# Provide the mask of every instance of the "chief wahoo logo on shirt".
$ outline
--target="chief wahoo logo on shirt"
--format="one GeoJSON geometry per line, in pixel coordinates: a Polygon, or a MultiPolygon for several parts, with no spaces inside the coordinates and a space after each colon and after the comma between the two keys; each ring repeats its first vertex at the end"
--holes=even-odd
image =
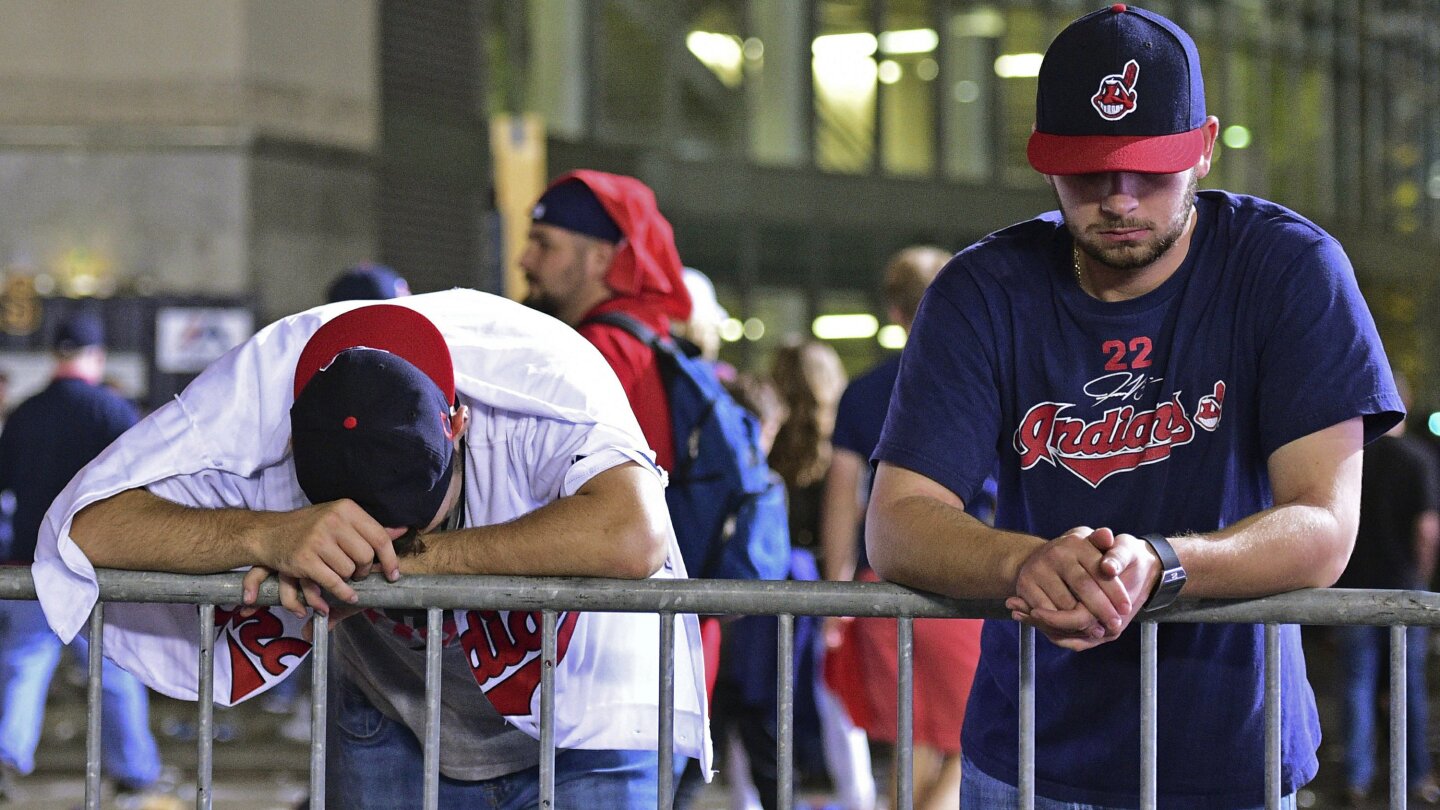
{"type": "Polygon", "coordinates": [[[1182,392],[1175,392],[1168,401],[1161,402],[1152,410],[1139,410],[1135,405],[1125,404],[1107,409],[1100,418],[1088,422],[1065,414],[1075,404],[1049,401],[1033,405],[1020,421],[1013,438],[1014,449],[1020,455],[1020,468],[1027,471],[1043,461],[1067,470],[1095,488],[1111,476],[1168,459],[1173,449],[1191,442],[1196,437],[1196,428],[1212,433],[1220,424],[1226,388],[1224,381],[1216,381],[1211,393],[1198,398],[1193,418],[1185,409],[1182,392]]]}

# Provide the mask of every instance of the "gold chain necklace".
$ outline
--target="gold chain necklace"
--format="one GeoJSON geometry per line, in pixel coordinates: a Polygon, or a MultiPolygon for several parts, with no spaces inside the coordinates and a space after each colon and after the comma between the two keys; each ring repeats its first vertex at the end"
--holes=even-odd
{"type": "Polygon", "coordinates": [[[1080,261],[1080,252],[1077,244],[1072,247],[1072,265],[1077,283],[1083,291],[1085,287],[1080,261]]]}

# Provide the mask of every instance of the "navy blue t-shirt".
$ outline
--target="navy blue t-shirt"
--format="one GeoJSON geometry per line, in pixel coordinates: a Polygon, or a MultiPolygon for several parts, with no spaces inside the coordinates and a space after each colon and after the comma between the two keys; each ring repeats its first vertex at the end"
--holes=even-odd
{"type": "MultiPolygon", "coordinates": [[[[1078,289],[1071,272],[1072,240],[1057,211],[1000,231],[962,252],[944,268],[921,302],[876,458],[937,480],[968,503],[999,460],[998,527],[1054,538],[1075,525],[1105,526],[1131,534],[1211,532],[1273,505],[1266,464],[1271,453],[1291,441],[1360,415],[1369,441],[1399,421],[1402,411],[1377,333],[1340,245],[1315,225],[1285,208],[1251,197],[1206,190],[1197,199],[1198,218],[1187,257],[1170,278],[1148,294],[1122,302],[1099,302],[1078,289]]],[[[1263,805],[1263,628],[1254,625],[1174,624],[1159,626],[1159,804],[1170,809],[1263,805]]],[[[1068,652],[1037,636],[1037,790],[1057,800],[1137,807],[1139,783],[1139,623],[1115,641],[1082,653],[1068,652]]],[[[962,749],[985,773],[1014,784],[1017,777],[1018,623],[988,620],[962,737],[962,749]]],[[[1282,784],[1288,794],[1315,775],[1320,730],[1296,626],[1282,627],[1282,784]]]]}
{"type": "Polygon", "coordinates": [[[44,514],[73,476],[139,419],[134,405],[106,388],[73,378],[57,378],[39,393],[19,405],[6,421],[0,436],[0,490],[9,489],[15,493],[14,540],[9,562],[32,563],[37,537],[44,514]]]}

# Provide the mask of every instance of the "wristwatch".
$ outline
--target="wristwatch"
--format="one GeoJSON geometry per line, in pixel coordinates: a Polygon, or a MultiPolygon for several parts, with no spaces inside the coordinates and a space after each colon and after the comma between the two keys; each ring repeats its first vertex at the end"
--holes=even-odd
{"type": "Polygon", "coordinates": [[[1165,536],[1157,533],[1149,533],[1140,537],[1150,545],[1160,559],[1162,567],[1161,573],[1155,589],[1143,607],[1144,612],[1156,611],[1169,606],[1174,602],[1187,581],[1186,572],[1173,548],[1165,536]]]}

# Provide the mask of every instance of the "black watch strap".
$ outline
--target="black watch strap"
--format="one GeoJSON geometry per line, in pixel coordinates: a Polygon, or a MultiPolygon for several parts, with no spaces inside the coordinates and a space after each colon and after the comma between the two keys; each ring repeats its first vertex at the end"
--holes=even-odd
{"type": "Polygon", "coordinates": [[[1186,583],[1187,575],[1176,553],[1166,537],[1157,533],[1143,534],[1142,538],[1150,545],[1160,559],[1162,567],[1158,583],[1143,608],[1144,612],[1154,611],[1167,607],[1173,603],[1186,583]]]}

